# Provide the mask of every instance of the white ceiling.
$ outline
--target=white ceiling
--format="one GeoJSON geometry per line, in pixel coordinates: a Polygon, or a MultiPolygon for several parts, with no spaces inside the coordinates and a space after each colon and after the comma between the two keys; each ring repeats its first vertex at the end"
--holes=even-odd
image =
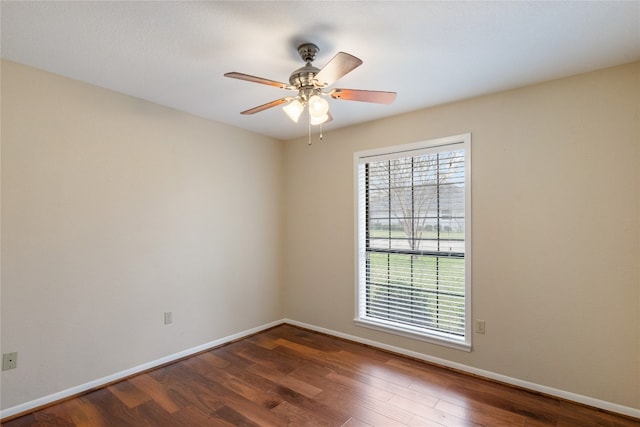
{"type": "Polygon", "coordinates": [[[348,101],[330,100],[333,122],[324,126],[327,130],[449,102],[624,63],[640,59],[640,1],[501,2],[307,1],[303,2],[263,1],[156,2],[152,1],[77,2],[45,1],[1,1],[1,57],[224,123],[285,140],[307,134],[307,124],[293,124],[278,107],[245,117],[238,112],[290,94],[277,88],[223,77],[224,72],[237,71],[287,83],[290,72],[304,65],[295,50],[301,42],[314,42],[321,50],[313,65],[321,67],[339,51],[351,53],[365,62],[332,87],[396,91],[399,95],[392,106],[348,101]]]}

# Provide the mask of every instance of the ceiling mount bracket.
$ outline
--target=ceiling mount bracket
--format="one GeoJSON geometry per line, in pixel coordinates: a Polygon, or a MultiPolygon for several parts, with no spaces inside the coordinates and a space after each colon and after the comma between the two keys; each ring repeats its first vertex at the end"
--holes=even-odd
{"type": "Polygon", "coordinates": [[[300,56],[304,61],[308,63],[314,61],[317,53],[319,52],[319,48],[315,44],[311,43],[305,43],[300,45],[297,50],[300,56]]]}

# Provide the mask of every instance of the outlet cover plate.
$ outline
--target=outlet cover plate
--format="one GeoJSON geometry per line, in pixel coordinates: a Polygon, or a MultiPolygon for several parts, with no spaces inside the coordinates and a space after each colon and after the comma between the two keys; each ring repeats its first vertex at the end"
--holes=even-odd
{"type": "Polygon", "coordinates": [[[2,370],[8,370],[17,368],[17,352],[12,352],[14,353],[7,353],[3,354],[2,366],[2,370]]]}

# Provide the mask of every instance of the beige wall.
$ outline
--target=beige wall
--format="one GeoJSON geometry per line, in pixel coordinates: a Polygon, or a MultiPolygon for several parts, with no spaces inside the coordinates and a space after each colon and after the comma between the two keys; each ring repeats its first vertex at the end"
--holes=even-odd
{"type": "Polygon", "coordinates": [[[640,405],[640,63],[628,65],[430,109],[327,133],[324,140],[308,147],[305,140],[281,142],[9,62],[2,62],[2,275],[1,352],[19,351],[19,369],[1,372],[2,409],[11,407],[285,317],[298,321],[635,409],[640,405]],[[473,317],[486,320],[487,335],[475,335],[471,354],[354,326],[354,225],[353,152],[361,150],[456,134],[472,132],[473,250],[473,317]],[[163,326],[162,312],[173,311],[174,324],[163,326]]]}
{"type": "Polygon", "coordinates": [[[2,62],[2,352],[18,351],[18,369],[2,372],[2,408],[11,407],[110,375],[236,333],[281,319],[284,314],[281,282],[283,177],[283,142],[170,110],[150,103],[9,62],[2,62]],[[164,311],[173,311],[174,324],[163,326],[164,311]]]}
{"type": "Polygon", "coordinates": [[[475,368],[633,408],[640,406],[640,62],[448,105],[326,133],[324,140],[308,147],[304,139],[288,142],[285,153],[286,212],[285,292],[287,317],[298,321],[463,364],[475,368]],[[486,335],[473,335],[473,352],[467,353],[354,326],[354,202],[353,153],[360,150],[472,132],[473,317],[486,320],[486,335]]]}

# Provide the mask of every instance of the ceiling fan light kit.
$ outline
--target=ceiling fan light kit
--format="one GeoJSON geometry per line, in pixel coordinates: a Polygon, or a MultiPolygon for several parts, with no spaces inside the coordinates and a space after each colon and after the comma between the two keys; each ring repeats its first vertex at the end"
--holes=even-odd
{"type": "Polygon", "coordinates": [[[299,121],[300,116],[304,110],[304,105],[298,99],[294,99],[282,108],[290,119],[296,123],[299,121]]]}
{"type": "Polygon", "coordinates": [[[289,78],[289,84],[237,72],[229,72],[223,76],[267,85],[290,91],[297,91],[298,95],[291,97],[284,97],[241,112],[245,115],[252,114],[284,104],[283,110],[291,120],[297,123],[306,107],[308,113],[309,125],[320,125],[332,119],[329,109],[329,103],[323,97],[329,96],[334,99],[386,104],[391,104],[396,98],[396,92],[375,91],[337,88],[328,91],[324,90],[336,81],[362,64],[362,61],[354,56],[344,52],[338,52],[321,70],[311,65],[320,49],[314,43],[303,43],[298,48],[298,53],[306,65],[292,72],[289,78]]]}
{"type": "Polygon", "coordinates": [[[328,117],[327,113],[329,112],[329,105],[327,101],[323,99],[318,95],[314,95],[309,98],[308,103],[309,113],[310,117],[318,120],[325,117],[324,123],[328,117]]]}

